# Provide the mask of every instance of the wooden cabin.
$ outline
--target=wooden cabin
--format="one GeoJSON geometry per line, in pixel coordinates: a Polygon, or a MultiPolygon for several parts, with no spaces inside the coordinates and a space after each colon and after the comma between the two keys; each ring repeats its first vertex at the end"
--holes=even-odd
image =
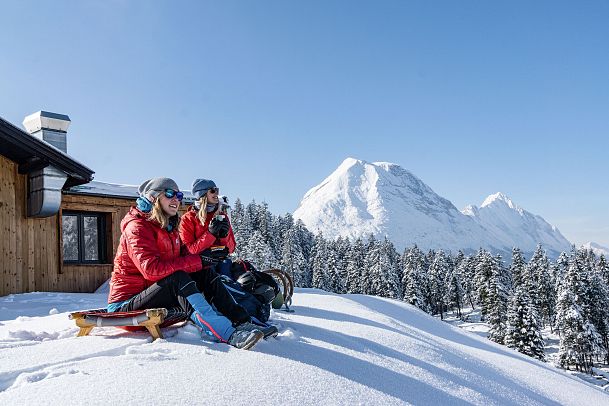
{"type": "Polygon", "coordinates": [[[93,292],[111,276],[113,259],[120,239],[120,222],[138,196],[136,186],[126,186],[92,181],[94,172],[67,154],[67,131],[70,121],[67,116],[42,111],[27,117],[24,122],[27,132],[0,117],[0,248],[0,295],[39,291],[93,292]]]}

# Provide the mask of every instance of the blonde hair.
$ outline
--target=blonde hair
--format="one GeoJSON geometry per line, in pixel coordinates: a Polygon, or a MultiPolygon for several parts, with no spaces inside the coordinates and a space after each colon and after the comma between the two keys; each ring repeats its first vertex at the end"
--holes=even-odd
{"type": "MultiPolygon", "coordinates": [[[[163,210],[160,204],[160,199],[161,198],[157,197],[154,202],[151,209],[149,217],[149,221],[155,221],[159,223],[161,228],[165,229],[169,226],[170,222],[170,217],[163,210]]],[[[176,214],[178,221],[176,227],[180,219],[179,214],[176,214]]]]}
{"type": "Polygon", "coordinates": [[[197,217],[203,226],[205,224],[207,216],[207,209],[206,211],[207,203],[207,193],[201,197],[198,202],[199,204],[199,209],[197,213],[197,217]]]}

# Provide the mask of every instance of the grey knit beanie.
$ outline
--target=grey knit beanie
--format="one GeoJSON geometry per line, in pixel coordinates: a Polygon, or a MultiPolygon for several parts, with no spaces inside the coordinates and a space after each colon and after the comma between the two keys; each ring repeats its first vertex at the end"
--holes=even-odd
{"type": "Polygon", "coordinates": [[[207,179],[196,179],[192,185],[192,194],[195,199],[199,199],[206,194],[209,189],[217,187],[214,181],[207,179]]]}
{"type": "Polygon", "coordinates": [[[179,188],[175,181],[169,178],[160,177],[148,180],[144,182],[139,186],[138,191],[139,195],[146,198],[151,201],[164,191],[168,189],[179,191],[179,188]]]}

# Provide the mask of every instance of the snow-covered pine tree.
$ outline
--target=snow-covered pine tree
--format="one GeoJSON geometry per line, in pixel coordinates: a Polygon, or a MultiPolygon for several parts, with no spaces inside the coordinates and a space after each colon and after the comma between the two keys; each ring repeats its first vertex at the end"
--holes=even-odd
{"type": "Polygon", "coordinates": [[[347,275],[348,255],[351,248],[351,244],[349,238],[343,238],[339,236],[335,242],[335,249],[337,253],[338,263],[338,278],[340,283],[339,287],[340,291],[336,293],[347,293],[347,275]]]}
{"type": "Polygon", "coordinates": [[[503,345],[506,331],[507,317],[507,311],[509,296],[509,283],[511,279],[508,271],[503,264],[500,256],[493,258],[492,265],[492,274],[489,283],[486,308],[488,312],[488,323],[490,326],[489,339],[503,345]]]}
{"type": "Polygon", "coordinates": [[[309,274],[309,267],[304,254],[302,251],[302,245],[300,239],[300,235],[298,226],[293,224],[288,231],[283,244],[281,260],[281,269],[289,273],[292,277],[295,285],[301,287],[310,287],[311,278],[309,274]]]}
{"type": "Polygon", "coordinates": [[[374,280],[380,273],[380,266],[379,262],[380,256],[380,244],[371,233],[368,238],[368,241],[365,246],[364,268],[362,271],[362,293],[369,295],[380,295],[377,289],[382,285],[382,281],[374,280]]]}
{"type": "Polygon", "coordinates": [[[328,284],[327,289],[332,292],[341,294],[345,292],[344,282],[341,276],[342,272],[341,268],[342,266],[342,261],[340,249],[340,244],[337,240],[332,242],[328,242],[327,247],[327,278],[328,284]]]}
{"type": "Polygon", "coordinates": [[[266,242],[259,230],[255,230],[250,237],[242,250],[245,259],[249,260],[257,269],[262,270],[273,268],[280,261],[277,261],[271,248],[266,242]]]}
{"type": "Polygon", "coordinates": [[[543,327],[547,324],[552,324],[554,318],[556,294],[554,285],[555,283],[551,274],[549,262],[545,250],[538,244],[535,252],[528,265],[531,278],[533,285],[529,287],[534,291],[535,304],[543,327]]]}
{"type": "Polygon", "coordinates": [[[563,281],[568,268],[569,257],[565,252],[561,252],[555,263],[554,268],[554,276],[555,286],[554,290],[555,290],[557,296],[563,281]]]}
{"type": "Polygon", "coordinates": [[[522,283],[523,276],[526,271],[526,263],[520,249],[516,247],[513,247],[512,254],[512,262],[510,266],[510,269],[512,276],[514,290],[516,290],[522,283]]]}
{"type": "Polygon", "coordinates": [[[465,262],[459,260],[460,264],[459,268],[455,267],[449,270],[445,284],[446,284],[446,290],[445,297],[444,301],[450,309],[457,308],[457,316],[461,319],[461,309],[463,306],[465,291],[462,285],[461,278],[461,273],[460,266],[465,262]]]}
{"type": "Polygon", "coordinates": [[[372,279],[381,283],[377,286],[378,292],[377,295],[390,298],[400,298],[401,294],[401,282],[400,277],[402,273],[399,260],[399,256],[393,244],[385,237],[380,243],[379,248],[379,267],[375,269],[381,273],[372,279]]]}
{"type": "Polygon", "coordinates": [[[347,278],[346,287],[348,293],[363,293],[362,282],[363,284],[362,272],[365,266],[365,248],[361,238],[357,238],[351,246],[347,254],[346,260],[347,266],[347,278]]]}
{"type": "Polygon", "coordinates": [[[505,345],[522,353],[541,360],[545,360],[544,349],[544,342],[533,311],[526,287],[522,283],[516,286],[515,291],[509,302],[505,337],[504,341],[505,345]]]}
{"type": "Polygon", "coordinates": [[[312,252],[311,260],[312,278],[312,287],[329,291],[328,270],[328,254],[327,243],[321,232],[315,237],[312,252]]]}
{"type": "Polygon", "coordinates": [[[482,249],[480,249],[476,257],[475,279],[477,290],[477,300],[481,307],[482,319],[485,319],[489,312],[487,305],[490,286],[490,281],[492,277],[495,264],[493,257],[490,253],[482,249]]]}
{"type": "Polygon", "coordinates": [[[604,255],[600,255],[599,259],[596,265],[596,268],[602,277],[606,285],[609,287],[609,264],[606,259],[604,255]]]}
{"type": "Polygon", "coordinates": [[[582,280],[582,273],[577,251],[573,245],[569,259],[568,268],[561,284],[557,302],[556,327],[560,335],[560,340],[558,358],[559,364],[568,370],[571,365],[575,365],[578,370],[589,371],[592,365],[591,361],[593,357],[602,351],[602,340],[593,324],[588,320],[580,302],[584,296],[585,287],[582,280]]]}
{"type": "Polygon", "coordinates": [[[429,307],[425,300],[423,293],[423,286],[426,282],[426,278],[424,274],[424,267],[425,263],[423,254],[416,244],[412,247],[405,250],[402,259],[402,300],[415,306],[429,313],[429,307]]]}
{"type": "Polygon", "coordinates": [[[477,290],[475,284],[475,257],[467,257],[459,264],[458,269],[464,290],[464,300],[471,305],[472,309],[475,309],[475,306],[477,294],[477,290]]]}
{"type": "MultiPolygon", "coordinates": [[[[601,273],[595,269],[590,271],[586,292],[586,298],[588,310],[588,316],[590,321],[595,327],[602,341],[603,352],[605,356],[605,362],[609,361],[609,288],[605,283],[601,273]]],[[[598,356],[603,355],[599,353],[598,356]]]]}
{"type": "Polygon", "coordinates": [[[440,314],[440,318],[443,319],[445,307],[446,306],[445,301],[447,287],[445,283],[449,269],[449,265],[445,254],[443,250],[438,250],[435,255],[429,269],[429,278],[432,300],[432,314],[440,314]]]}

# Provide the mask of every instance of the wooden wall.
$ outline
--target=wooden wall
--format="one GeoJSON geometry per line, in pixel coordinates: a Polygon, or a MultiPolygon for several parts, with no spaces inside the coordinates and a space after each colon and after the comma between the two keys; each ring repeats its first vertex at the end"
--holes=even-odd
{"type": "Polygon", "coordinates": [[[40,291],[92,292],[111,276],[113,259],[120,239],[120,222],[134,202],[133,198],[119,198],[66,194],[62,195],[62,204],[59,214],[48,218],[26,218],[27,192],[26,188],[27,176],[18,174],[16,164],[0,155],[0,296],[17,293],[40,291]],[[71,210],[107,213],[108,264],[77,265],[63,264],[61,230],[61,210],[71,210]]]}

